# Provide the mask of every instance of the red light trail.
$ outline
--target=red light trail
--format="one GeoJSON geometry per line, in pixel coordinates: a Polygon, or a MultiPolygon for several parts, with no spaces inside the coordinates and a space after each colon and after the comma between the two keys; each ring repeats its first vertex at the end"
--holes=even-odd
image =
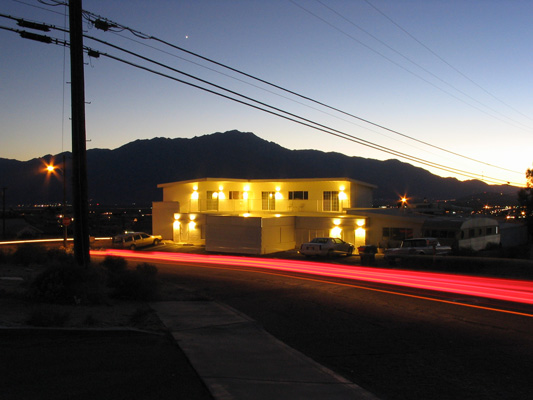
{"type": "Polygon", "coordinates": [[[190,254],[186,253],[140,252],[125,250],[106,250],[104,251],[91,251],[91,255],[102,256],[132,257],[142,259],[197,264],[226,265],[248,267],[329,277],[380,283],[436,291],[461,294],[527,304],[533,304],[533,287],[532,282],[528,281],[437,273],[402,270],[385,270],[367,267],[326,264],[316,262],[265,258],[255,258],[232,256],[190,254]]]}

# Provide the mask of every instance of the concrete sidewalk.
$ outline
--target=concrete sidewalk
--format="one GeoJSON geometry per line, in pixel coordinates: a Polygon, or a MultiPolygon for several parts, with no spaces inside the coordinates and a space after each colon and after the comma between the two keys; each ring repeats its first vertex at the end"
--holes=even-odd
{"type": "Polygon", "coordinates": [[[226,305],[210,301],[175,301],[171,302],[158,302],[150,304],[161,320],[171,332],[177,343],[184,352],[216,400],[243,399],[376,399],[375,396],[343,378],[278,340],[264,330],[253,320],[226,305]]]}

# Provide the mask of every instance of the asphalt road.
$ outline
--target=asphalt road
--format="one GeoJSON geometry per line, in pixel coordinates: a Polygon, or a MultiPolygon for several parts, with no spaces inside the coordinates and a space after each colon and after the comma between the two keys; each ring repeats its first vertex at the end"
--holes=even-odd
{"type": "MultiPolygon", "coordinates": [[[[498,311],[499,304],[490,304],[494,309],[473,308],[452,303],[458,301],[475,305],[486,305],[484,300],[456,296],[444,302],[400,295],[390,286],[341,281],[335,282],[314,281],[302,276],[289,277],[278,273],[260,273],[246,268],[157,264],[161,274],[166,279],[190,289],[197,294],[226,303],[261,323],[268,332],[322,364],[384,399],[529,399],[533,390],[531,363],[533,356],[533,320],[531,316],[514,314],[498,311]]],[[[533,315],[533,310],[524,305],[520,310],[533,315]]]]}

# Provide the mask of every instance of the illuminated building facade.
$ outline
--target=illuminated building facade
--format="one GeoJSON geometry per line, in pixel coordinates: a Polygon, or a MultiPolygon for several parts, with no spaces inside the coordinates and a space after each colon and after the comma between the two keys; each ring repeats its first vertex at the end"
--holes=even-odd
{"type": "Polygon", "coordinates": [[[204,178],[200,179],[160,184],[157,187],[163,189],[163,201],[153,203],[153,232],[179,243],[205,244],[207,251],[253,254],[264,254],[292,249],[317,236],[330,236],[339,237],[358,246],[366,243],[366,217],[357,215],[357,209],[372,207],[373,191],[376,187],[370,184],[346,178],[286,179],[267,180],[263,179],[241,179],[204,178]]]}

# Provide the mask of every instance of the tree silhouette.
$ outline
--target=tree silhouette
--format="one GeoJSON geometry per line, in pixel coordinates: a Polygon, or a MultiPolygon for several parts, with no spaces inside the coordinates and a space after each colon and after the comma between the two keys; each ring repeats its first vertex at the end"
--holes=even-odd
{"type": "Polygon", "coordinates": [[[525,207],[526,211],[526,222],[528,227],[528,231],[530,235],[530,238],[533,237],[533,169],[528,169],[526,172],[526,187],[519,191],[518,196],[519,202],[521,206],[525,207]]]}

